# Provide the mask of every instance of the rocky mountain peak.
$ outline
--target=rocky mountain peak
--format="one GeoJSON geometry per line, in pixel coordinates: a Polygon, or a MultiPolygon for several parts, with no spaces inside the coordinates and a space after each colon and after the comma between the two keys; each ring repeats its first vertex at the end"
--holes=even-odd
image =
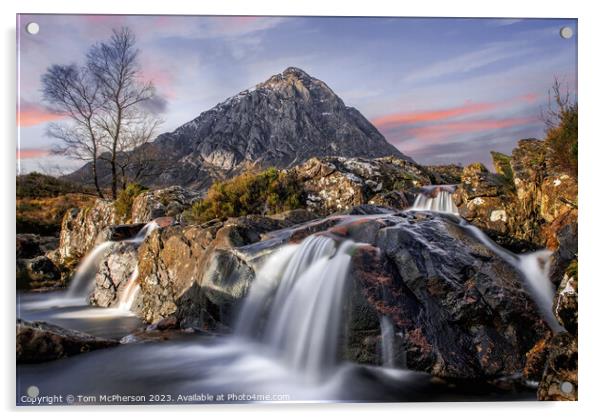
{"type": "MultiPolygon", "coordinates": [[[[243,91],[229,98],[170,133],[161,134],[152,144],[145,146],[145,153],[156,156],[161,168],[153,168],[154,176],[141,182],[154,186],[166,186],[177,185],[205,189],[215,180],[230,177],[250,168],[263,168],[271,166],[279,168],[289,168],[302,163],[313,157],[337,156],[351,158],[374,158],[388,156],[411,160],[388,142],[376,128],[356,109],[349,107],[322,81],[295,67],[289,67],[281,73],[272,76],[252,89],[243,91]]],[[[85,167],[70,176],[74,179],[81,179],[90,168],[85,167]]]]}

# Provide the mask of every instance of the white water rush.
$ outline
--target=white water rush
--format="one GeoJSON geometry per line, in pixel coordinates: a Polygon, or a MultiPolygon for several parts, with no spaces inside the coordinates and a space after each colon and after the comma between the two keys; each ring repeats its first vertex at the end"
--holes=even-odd
{"type": "Polygon", "coordinates": [[[239,316],[236,335],[253,336],[284,361],[289,366],[313,379],[318,379],[332,370],[337,364],[337,352],[344,288],[355,243],[349,240],[337,245],[334,240],[325,236],[309,236],[298,246],[285,246],[267,260],[253,284],[239,316]],[[269,307],[265,303],[270,302],[269,307]]]}
{"type": "Polygon", "coordinates": [[[423,191],[417,196],[411,209],[419,211],[431,211],[445,213],[458,214],[458,208],[454,203],[452,197],[454,186],[444,185],[435,185],[423,188],[423,191]]]}

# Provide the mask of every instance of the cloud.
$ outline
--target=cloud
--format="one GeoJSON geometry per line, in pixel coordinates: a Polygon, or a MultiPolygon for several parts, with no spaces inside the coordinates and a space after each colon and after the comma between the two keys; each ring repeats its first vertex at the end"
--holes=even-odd
{"type": "Polygon", "coordinates": [[[479,50],[473,51],[444,60],[437,61],[425,67],[419,69],[406,75],[403,81],[407,83],[415,83],[439,78],[450,75],[454,76],[472,71],[510,58],[513,58],[533,52],[533,48],[526,48],[522,42],[497,42],[488,45],[479,50]]]}
{"type": "Polygon", "coordinates": [[[500,104],[488,103],[467,103],[463,105],[444,109],[420,111],[416,112],[392,114],[373,119],[373,124],[380,128],[384,128],[401,124],[412,124],[442,120],[467,115],[479,113],[492,110],[500,106],[500,104]]]}
{"type": "Polygon", "coordinates": [[[25,101],[21,101],[19,108],[18,106],[17,121],[18,126],[23,127],[27,127],[58,120],[65,118],[62,115],[55,113],[40,105],[25,101]]]}
{"type": "Polygon", "coordinates": [[[23,149],[17,150],[17,159],[33,159],[48,156],[51,154],[51,151],[47,149],[35,148],[25,148],[27,149],[23,149]]]}
{"type": "Polygon", "coordinates": [[[537,122],[537,117],[510,117],[512,118],[486,119],[450,122],[434,125],[419,127],[412,127],[407,130],[407,134],[411,137],[426,140],[440,140],[454,135],[502,129],[503,128],[528,125],[537,122]]]}

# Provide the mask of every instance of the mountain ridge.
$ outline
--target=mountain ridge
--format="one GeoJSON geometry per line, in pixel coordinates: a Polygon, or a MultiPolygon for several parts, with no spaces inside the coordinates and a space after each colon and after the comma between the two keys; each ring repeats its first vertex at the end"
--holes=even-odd
{"type": "MultiPolygon", "coordinates": [[[[204,190],[215,180],[230,177],[250,168],[262,168],[273,166],[284,169],[300,164],[312,157],[338,156],[371,158],[391,156],[413,161],[388,142],[380,132],[355,108],[346,106],[342,99],[324,82],[311,76],[297,67],[290,67],[253,87],[228,98],[171,132],[160,134],[154,141],[130,153],[143,152],[156,158],[157,163],[153,164],[149,175],[140,181],[150,186],[180,185],[204,190]]],[[[86,180],[89,167],[84,167],[67,176],[71,179],[86,180]]],[[[99,174],[102,183],[106,176],[102,167],[99,174]]]]}

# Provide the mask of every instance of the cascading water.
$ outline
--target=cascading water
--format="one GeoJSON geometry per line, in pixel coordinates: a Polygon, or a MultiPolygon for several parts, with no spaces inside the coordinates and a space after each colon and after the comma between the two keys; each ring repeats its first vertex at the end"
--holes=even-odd
{"type": "Polygon", "coordinates": [[[394,348],[394,328],[392,323],[388,316],[380,316],[381,340],[381,353],[382,363],[383,367],[389,368],[393,368],[395,366],[394,357],[395,359],[394,348]]]}
{"type": "Polygon", "coordinates": [[[274,254],[266,263],[253,284],[239,316],[236,334],[249,336],[253,331],[260,331],[258,339],[283,359],[288,365],[312,378],[319,378],[336,365],[337,349],[344,288],[355,243],[348,241],[343,242],[337,248],[334,240],[324,236],[310,236],[299,245],[294,247],[285,247],[274,254]],[[266,301],[270,301],[269,309],[265,307],[266,301]],[[263,329],[264,317],[267,318],[263,329]]]}
{"type": "Polygon", "coordinates": [[[92,281],[95,275],[100,260],[115,243],[112,241],[106,241],[95,247],[83,260],[78,267],[66,295],[68,299],[80,298],[85,299],[89,293],[92,286],[92,281]]]}
{"type": "MultiPolygon", "coordinates": [[[[85,300],[90,293],[94,285],[94,279],[99,264],[101,260],[116,242],[114,241],[106,241],[95,247],[83,260],[77,269],[66,295],[66,299],[80,299],[85,300]]],[[[138,246],[150,233],[159,227],[156,222],[152,221],[144,226],[133,238],[124,241],[138,246]]],[[[128,281],[128,287],[131,281],[128,281]]],[[[137,273],[137,269],[134,271],[137,273]]]]}
{"type": "Polygon", "coordinates": [[[481,242],[503,259],[522,273],[526,281],[525,286],[530,293],[535,302],[538,307],[541,314],[548,325],[555,333],[563,330],[553,313],[554,289],[549,277],[551,251],[543,250],[521,255],[517,255],[503,248],[497,244],[478,228],[465,221],[464,219],[460,219],[460,225],[464,228],[469,231],[481,242]]]}
{"type": "MultiPolygon", "coordinates": [[[[499,256],[522,273],[526,281],[525,286],[530,293],[549,327],[555,332],[563,330],[553,313],[554,288],[549,278],[549,270],[551,253],[548,249],[522,255],[517,255],[501,247],[492,240],[482,231],[458,216],[461,226],[472,233],[476,238],[499,256]]],[[[424,210],[458,215],[458,210],[453,202],[449,186],[434,186],[424,194],[419,194],[411,210],[424,210]],[[433,198],[433,193],[437,194],[433,198]]]]}
{"type": "Polygon", "coordinates": [[[422,192],[417,196],[411,209],[413,210],[432,211],[446,213],[458,214],[458,209],[454,203],[452,197],[453,190],[451,190],[452,186],[433,186],[431,188],[422,192]]]}

